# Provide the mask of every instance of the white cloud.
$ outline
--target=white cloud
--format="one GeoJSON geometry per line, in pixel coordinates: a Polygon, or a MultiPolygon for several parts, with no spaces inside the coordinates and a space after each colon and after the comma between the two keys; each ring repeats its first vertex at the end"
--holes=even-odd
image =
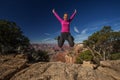
{"type": "Polygon", "coordinates": [[[76,33],[80,33],[76,26],[75,25],[74,30],[76,33]]]}
{"type": "Polygon", "coordinates": [[[120,23],[115,23],[114,26],[116,26],[120,25],[120,23]]]}
{"type": "Polygon", "coordinates": [[[44,35],[48,35],[47,36],[51,34],[47,33],[44,33],[44,35]]]}
{"type": "Polygon", "coordinates": [[[99,28],[97,27],[91,27],[93,28],[89,28],[89,30],[94,31],[95,31],[99,28]]]}
{"type": "Polygon", "coordinates": [[[56,43],[57,41],[53,38],[46,38],[42,40],[41,39],[41,43],[56,43]]]}
{"type": "Polygon", "coordinates": [[[87,39],[89,35],[90,34],[79,34],[73,37],[75,38],[75,43],[80,43],[87,39]]]}
{"type": "Polygon", "coordinates": [[[35,42],[40,43],[57,43],[56,39],[55,41],[55,36],[56,38],[59,34],[60,36],[60,31],[56,31],[56,32],[49,34],[50,33],[45,33],[42,35],[40,36],[43,38],[35,42]]]}
{"type": "Polygon", "coordinates": [[[46,38],[41,41],[48,41],[52,39],[50,38],[46,38]]]}
{"type": "Polygon", "coordinates": [[[88,29],[85,29],[81,31],[81,34],[86,34],[86,33],[88,29]]]}

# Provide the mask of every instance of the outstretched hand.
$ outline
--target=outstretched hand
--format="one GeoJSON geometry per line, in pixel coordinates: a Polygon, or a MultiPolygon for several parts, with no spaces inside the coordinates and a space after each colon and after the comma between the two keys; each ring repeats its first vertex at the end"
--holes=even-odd
{"type": "Polygon", "coordinates": [[[52,11],[54,14],[55,10],[55,9],[53,9],[52,11]]]}
{"type": "Polygon", "coordinates": [[[77,12],[76,8],[75,10],[75,14],[77,12]]]}

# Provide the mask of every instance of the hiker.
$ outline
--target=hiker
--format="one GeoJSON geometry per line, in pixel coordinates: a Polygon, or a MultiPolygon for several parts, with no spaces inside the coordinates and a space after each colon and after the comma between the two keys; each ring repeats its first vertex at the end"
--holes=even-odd
{"type": "Polygon", "coordinates": [[[65,40],[67,40],[71,48],[72,47],[74,46],[74,39],[70,32],[70,23],[74,17],[77,11],[76,12],[76,8],[75,10],[71,17],[70,18],[69,20],[68,18],[68,14],[66,13],[64,14],[63,19],[59,17],[59,16],[56,12],[54,8],[52,11],[53,13],[60,22],[61,24],[61,34],[62,35],[58,36],[58,45],[61,49],[63,45],[65,40]]]}

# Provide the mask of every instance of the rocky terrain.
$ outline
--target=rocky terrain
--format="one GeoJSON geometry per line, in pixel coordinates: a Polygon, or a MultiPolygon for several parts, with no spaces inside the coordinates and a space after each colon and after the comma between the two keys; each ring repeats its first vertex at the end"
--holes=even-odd
{"type": "Polygon", "coordinates": [[[0,80],[8,80],[15,74],[21,70],[27,67],[26,62],[27,64],[27,59],[26,61],[25,57],[22,56],[24,55],[0,55],[0,80]]]}
{"type": "Polygon", "coordinates": [[[120,80],[120,68],[119,70],[120,65],[120,61],[109,61],[109,63],[108,61],[106,65],[106,62],[101,63],[102,66],[98,67],[98,69],[94,70],[93,67],[93,65],[88,63],[87,62],[81,65],[79,64],[73,64],[56,62],[46,63],[37,63],[30,66],[30,67],[23,70],[14,75],[10,80],[120,80]]]}
{"type": "Polygon", "coordinates": [[[32,64],[28,64],[27,61],[23,55],[10,55],[8,56],[0,56],[0,80],[120,80],[120,60],[112,61],[102,61],[97,69],[93,69],[93,67],[94,65],[89,62],[85,62],[82,64],[63,63],[61,62],[40,62],[32,64]]]}

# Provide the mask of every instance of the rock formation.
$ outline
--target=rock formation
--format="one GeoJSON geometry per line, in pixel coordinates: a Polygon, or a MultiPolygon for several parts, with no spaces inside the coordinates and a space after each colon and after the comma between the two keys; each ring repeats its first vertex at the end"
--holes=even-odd
{"type": "Polygon", "coordinates": [[[118,61],[109,61],[101,62],[101,66],[94,70],[93,68],[93,64],[91,64],[88,62],[84,62],[84,64],[72,64],[68,63],[54,62],[45,63],[43,62],[36,63],[25,69],[19,72],[13,76],[10,80],[120,80],[120,60],[118,61]]]}

